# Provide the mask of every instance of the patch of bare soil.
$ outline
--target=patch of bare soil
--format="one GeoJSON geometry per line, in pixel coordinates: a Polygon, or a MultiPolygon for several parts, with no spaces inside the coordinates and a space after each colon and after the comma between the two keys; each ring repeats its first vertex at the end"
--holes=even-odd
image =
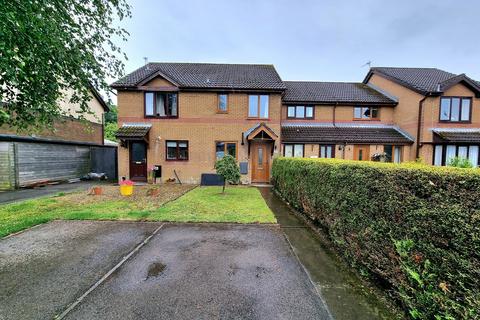
{"type": "Polygon", "coordinates": [[[102,185],[102,195],[94,195],[90,194],[90,191],[72,193],[61,197],[62,200],[71,203],[84,205],[107,201],[126,201],[135,207],[140,209],[155,208],[159,207],[165,203],[173,200],[193,189],[196,185],[163,184],[159,185],[150,185],[134,186],[134,190],[132,196],[122,196],[120,193],[120,186],[110,186],[102,185]]]}

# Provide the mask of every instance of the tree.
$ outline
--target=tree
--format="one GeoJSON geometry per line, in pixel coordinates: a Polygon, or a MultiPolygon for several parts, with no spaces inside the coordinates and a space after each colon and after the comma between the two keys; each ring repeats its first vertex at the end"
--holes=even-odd
{"type": "Polygon", "coordinates": [[[2,104],[0,104],[0,125],[6,124],[20,131],[34,127],[51,127],[56,119],[64,113],[57,104],[67,90],[74,92],[68,102],[80,105],[79,119],[84,119],[84,115],[91,112],[87,104],[91,98],[91,87],[101,91],[108,90],[107,78],[118,78],[122,74],[124,65],[119,56],[126,58],[113,40],[125,41],[128,34],[123,28],[113,26],[113,21],[130,17],[130,7],[125,0],[11,0],[0,2],[0,92],[2,104]]]}
{"type": "Polygon", "coordinates": [[[118,115],[118,110],[117,106],[113,104],[109,104],[109,110],[106,114],[105,112],[105,122],[106,124],[111,123],[117,123],[118,115]]]}
{"type": "Polygon", "coordinates": [[[118,129],[118,126],[116,122],[108,122],[110,123],[106,123],[104,129],[104,133],[105,139],[111,140],[112,141],[116,141],[117,139],[115,136],[116,133],[118,129]]]}
{"type": "Polygon", "coordinates": [[[230,155],[225,155],[222,159],[216,161],[215,168],[218,174],[223,177],[224,181],[222,193],[226,193],[225,192],[226,183],[238,183],[240,179],[240,171],[238,166],[234,157],[230,155]]]}

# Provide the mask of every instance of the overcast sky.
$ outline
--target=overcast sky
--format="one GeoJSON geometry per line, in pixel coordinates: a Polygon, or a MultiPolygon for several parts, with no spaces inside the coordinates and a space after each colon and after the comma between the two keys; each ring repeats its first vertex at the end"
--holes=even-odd
{"type": "Polygon", "coordinates": [[[364,64],[371,60],[373,66],[435,67],[455,73],[464,73],[480,81],[480,43],[479,39],[480,23],[480,0],[451,0],[354,0],[342,1],[319,0],[315,1],[275,0],[252,1],[208,0],[203,1],[187,0],[131,0],[133,18],[121,24],[130,32],[129,42],[121,44],[130,60],[126,63],[126,74],[145,64],[143,59],[146,55],[150,61],[183,62],[252,63],[274,64],[283,80],[358,81],[362,81],[368,69],[364,64]]]}

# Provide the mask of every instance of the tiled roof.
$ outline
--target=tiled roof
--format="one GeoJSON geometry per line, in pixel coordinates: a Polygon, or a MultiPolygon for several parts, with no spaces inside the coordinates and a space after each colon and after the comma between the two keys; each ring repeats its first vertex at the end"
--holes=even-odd
{"type": "Polygon", "coordinates": [[[478,82],[469,78],[464,74],[458,75],[435,68],[415,68],[393,67],[372,67],[364,80],[366,84],[372,75],[372,74],[377,73],[387,78],[404,86],[422,94],[433,93],[439,93],[447,89],[452,85],[462,81],[469,83],[475,91],[480,92],[480,86],[478,82]]]}
{"type": "Polygon", "coordinates": [[[331,82],[288,81],[285,81],[286,89],[283,101],[292,103],[296,102],[313,103],[364,103],[387,104],[396,104],[396,101],[389,97],[381,93],[368,85],[361,83],[331,82]]]}
{"type": "Polygon", "coordinates": [[[393,126],[385,125],[342,124],[322,123],[309,124],[307,123],[293,123],[291,124],[283,124],[281,129],[282,141],[286,142],[311,143],[367,143],[382,144],[384,143],[409,144],[413,143],[413,139],[397,127],[393,126]]]}
{"type": "Polygon", "coordinates": [[[200,63],[150,63],[138,69],[112,84],[112,88],[135,87],[145,80],[158,74],[173,82],[181,88],[225,89],[253,89],[276,90],[284,90],[285,86],[273,65],[249,64],[222,64],[200,63]]]}
{"type": "Polygon", "coordinates": [[[480,143],[480,128],[474,129],[445,129],[432,129],[433,132],[442,140],[446,142],[467,143],[480,143]]]}
{"type": "Polygon", "coordinates": [[[125,124],[121,127],[120,127],[115,135],[118,139],[141,139],[146,136],[149,131],[151,127],[151,124],[125,124]]]}

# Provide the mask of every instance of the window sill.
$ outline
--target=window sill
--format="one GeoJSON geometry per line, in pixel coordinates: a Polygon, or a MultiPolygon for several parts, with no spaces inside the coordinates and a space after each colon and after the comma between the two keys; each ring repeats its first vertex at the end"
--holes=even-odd
{"type": "Polygon", "coordinates": [[[226,111],[220,111],[218,109],[216,113],[219,114],[227,114],[230,112],[226,111]]]}
{"type": "Polygon", "coordinates": [[[369,122],[374,121],[382,121],[378,118],[370,119],[363,119],[353,118],[353,121],[371,121],[369,122]]]}
{"type": "Polygon", "coordinates": [[[256,121],[261,120],[266,121],[270,121],[270,118],[266,118],[254,117],[247,117],[247,120],[258,120],[256,121]]]}
{"type": "Polygon", "coordinates": [[[186,162],[190,160],[186,159],[165,159],[165,161],[170,162],[186,162]]]}
{"type": "Polygon", "coordinates": [[[469,121],[457,121],[443,120],[439,120],[439,123],[454,124],[470,124],[473,122],[469,121]]]}
{"type": "Polygon", "coordinates": [[[167,116],[163,117],[151,116],[144,116],[145,119],[178,119],[178,116],[167,116]]]}

